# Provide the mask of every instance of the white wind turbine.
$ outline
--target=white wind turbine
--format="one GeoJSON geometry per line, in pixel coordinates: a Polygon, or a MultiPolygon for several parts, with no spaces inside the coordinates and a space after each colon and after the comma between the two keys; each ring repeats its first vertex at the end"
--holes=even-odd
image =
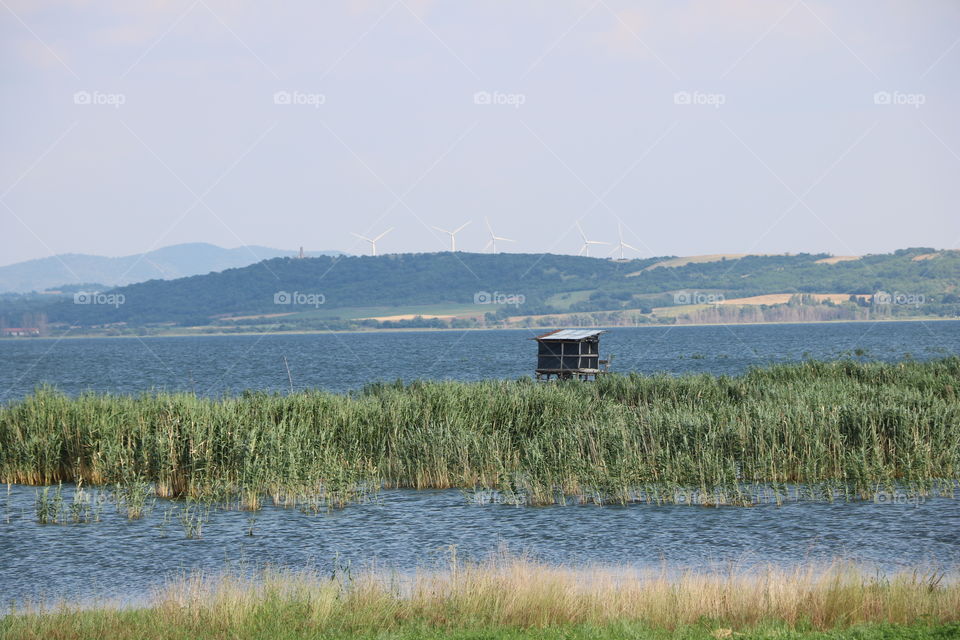
{"type": "Polygon", "coordinates": [[[458,233],[471,223],[468,221],[456,229],[452,231],[444,229],[434,226],[433,228],[450,236],[450,251],[455,253],[456,249],[455,240],[455,235],[458,233]]]}
{"type": "Polygon", "coordinates": [[[371,247],[372,255],[377,256],[376,243],[378,241],[394,229],[391,227],[386,230],[379,235],[371,239],[356,233],[351,234],[355,236],[370,243],[371,247]]]}
{"type": "Polygon", "coordinates": [[[603,241],[588,240],[578,221],[575,224],[583,240],[583,244],[577,254],[581,256],[584,255],[589,256],[589,251],[590,245],[606,245],[611,243],[603,241]]]}
{"type": "Polygon", "coordinates": [[[492,253],[497,253],[496,242],[498,241],[515,242],[515,240],[503,237],[496,236],[492,229],[488,219],[484,218],[487,227],[490,234],[490,240],[484,248],[491,248],[492,253]]]}
{"type": "Polygon", "coordinates": [[[621,224],[618,222],[618,235],[619,241],[617,245],[611,253],[611,255],[619,251],[619,260],[625,260],[624,249],[629,249],[637,252],[639,254],[640,250],[633,246],[628,244],[623,241],[622,228],[621,224]]]}

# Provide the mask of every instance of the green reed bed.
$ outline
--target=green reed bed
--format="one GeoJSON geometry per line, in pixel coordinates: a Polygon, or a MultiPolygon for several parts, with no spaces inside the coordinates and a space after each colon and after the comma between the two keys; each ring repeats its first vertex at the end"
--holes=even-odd
{"type": "Polygon", "coordinates": [[[137,395],[86,394],[71,398],[47,387],[0,407],[0,482],[45,485],[82,480],[86,485],[150,483],[158,496],[220,499],[253,510],[266,500],[291,506],[307,504],[335,506],[364,499],[381,487],[464,488],[473,499],[539,504],[576,500],[595,502],[641,501],[700,504],[751,504],[758,501],[860,499],[883,495],[905,496],[952,495],[960,474],[960,357],[929,362],[869,363],[855,361],[809,362],[755,369],[741,376],[608,375],[595,383],[536,383],[530,380],[375,384],[348,395],[311,391],[284,395],[253,392],[211,399],[188,394],[153,393],[137,395]]]}

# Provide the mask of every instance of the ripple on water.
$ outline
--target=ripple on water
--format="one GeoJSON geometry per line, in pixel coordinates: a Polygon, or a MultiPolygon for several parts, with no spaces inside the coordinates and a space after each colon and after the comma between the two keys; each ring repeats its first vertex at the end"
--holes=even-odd
{"type": "Polygon", "coordinates": [[[254,536],[249,536],[250,512],[213,511],[200,539],[187,540],[177,519],[163,525],[164,513],[171,503],[161,500],[144,519],[131,522],[108,507],[99,523],[68,525],[38,525],[34,517],[35,488],[15,486],[6,512],[0,512],[0,589],[7,603],[32,598],[83,600],[93,596],[136,600],[179,571],[198,569],[217,572],[228,566],[270,564],[294,568],[312,566],[328,572],[336,561],[358,568],[373,565],[405,570],[443,561],[451,545],[456,545],[459,557],[480,559],[503,548],[551,563],[651,566],[702,567],[707,564],[824,563],[840,558],[858,561],[888,572],[917,565],[960,567],[960,501],[947,498],[931,499],[922,504],[810,503],[713,508],[667,505],[513,507],[505,505],[478,505],[468,502],[459,491],[386,490],[375,504],[355,505],[326,514],[308,515],[294,509],[267,507],[255,515],[254,536]]]}

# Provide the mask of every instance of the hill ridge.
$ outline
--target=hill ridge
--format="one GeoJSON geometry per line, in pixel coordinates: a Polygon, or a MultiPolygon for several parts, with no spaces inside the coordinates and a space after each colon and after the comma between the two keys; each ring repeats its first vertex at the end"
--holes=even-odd
{"type": "MultiPolygon", "coordinates": [[[[191,242],[160,247],[146,252],[117,256],[104,256],[73,252],[28,260],[0,266],[0,293],[21,293],[46,290],[58,287],[88,283],[98,283],[109,288],[155,279],[171,279],[220,271],[230,268],[246,266],[267,259],[283,256],[295,256],[297,252],[256,245],[245,245],[233,248],[224,248],[207,242],[191,242]]],[[[323,252],[309,252],[309,255],[335,254],[339,252],[327,251],[323,252]]]]}
{"type": "MultiPolygon", "coordinates": [[[[774,294],[832,294],[830,300],[809,296],[810,303],[835,304],[845,295],[853,305],[880,291],[887,291],[890,305],[903,298],[929,305],[951,304],[960,281],[960,252],[939,252],[939,256],[917,261],[915,256],[936,253],[931,249],[917,248],[865,256],[858,260],[823,264],[824,254],[756,255],[728,261],[693,262],[667,269],[644,269],[665,259],[660,257],[624,261],[554,254],[421,253],[307,258],[303,260],[281,257],[223,271],[171,280],[153,280],[111,289],[112,303],[92,299],[77,305],[70,298],[36,304],[31,310],[45,312],[50,321],[82,326],[124,323],[135,325],[166,323],[202,325],[235,319],[234,325],[255,322],[257,317],[325,318],[328,326],[335,319],[427,315],[529,316],[565,312],[662,308],[701,300],[741,299],[774,294]]],[[[912,312],[907,304],[897,311],[912,312]]]]}

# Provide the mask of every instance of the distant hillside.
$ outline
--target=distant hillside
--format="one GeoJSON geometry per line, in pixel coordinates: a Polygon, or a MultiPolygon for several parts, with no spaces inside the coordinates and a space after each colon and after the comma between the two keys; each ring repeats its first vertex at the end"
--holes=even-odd
{"type": "Polygon", "coordinates": [[[805,298],[809,304],[871,304],[865,299],[881,291],[890,294],[886,305],[904,313],[917,313],[940,305],[956,303],[960,278],[960,252],[919,248],[829,264],[823,254],[745,256],[711,261],[677,261],[670,267],[670,257],[622,261],[549,254],[503,254],[441,253],[305,259],[277,258],[237,269],[167,281],[156,280],[122,287],[110,292],[115,298],[75,303],[72,299],[46,302],[29,310],[45,312],[50,322],[84,326],[126,323],[131,326],[158,323],[201,325],[229,320],[235,326],[291,319],[304,324],[308,318],[323,318],[324,326],[339,326],[333,320],[408,315],[461,316],[494,314],[498,317],[605,310],[637,310],[647,314],[651,308],[704,306],[702,302],[781,294],[830,294],[805,298]]]}
{"type": "MultiPolygon", "coordinates": [[[[119,257],[108,257],[79,254],[65,254],[22,262],[0,267],[0,293],[42,291],[59,286],[95,282],[110,288],[155,279],[168,280],[246,266],[266,259],[296,255],[295,251],[281,250],[258,246],[247,246],[229,249],[206,243],[189,243],[169,246],[146,253],[119,257]]],[[[334,251],[310,252],[307,255],[339,255],[334,251]]]]}

